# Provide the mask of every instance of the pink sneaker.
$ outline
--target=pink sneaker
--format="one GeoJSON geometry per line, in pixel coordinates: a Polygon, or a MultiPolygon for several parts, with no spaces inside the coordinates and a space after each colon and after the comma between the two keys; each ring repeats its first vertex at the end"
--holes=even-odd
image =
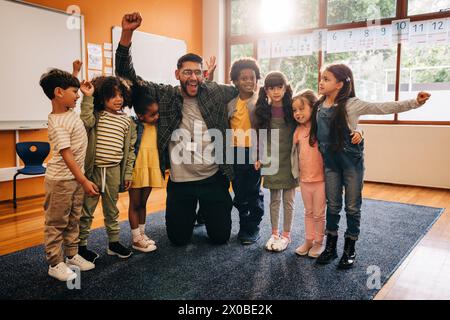
{"type": "Polygon", "coordinates": [[[313,241],[306,240],[304,243],[295,250],[295,253],[301,256],[303,256],[307,255],[310,250],[313,246],[313,241]]]}

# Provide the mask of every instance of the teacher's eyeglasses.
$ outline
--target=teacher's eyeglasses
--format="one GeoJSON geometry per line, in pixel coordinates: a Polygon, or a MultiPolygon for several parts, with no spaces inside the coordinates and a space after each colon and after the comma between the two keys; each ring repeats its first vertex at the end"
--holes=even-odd
{"type": "Polygon", "coordinates": [[[195,74],[196,77],[201,77],[202,75],[202,70],[196,69],[198,70],[194,70],[186,69],[181,72],[184,76],[185,76],[189,77],[193,75],[191,74],[195,74]]]}

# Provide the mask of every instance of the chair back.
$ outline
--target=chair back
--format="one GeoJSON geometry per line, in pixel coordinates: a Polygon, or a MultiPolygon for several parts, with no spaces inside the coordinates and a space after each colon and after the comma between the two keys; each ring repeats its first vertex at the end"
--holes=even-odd
{"type": "Polygon", "coordinates": [[[16,143],[16,151],[18,155],[25,165],[25,167],[34,166],[41,166],[48,155],[50,151],[50,144],[47,142],[32,141],[30,142],[20,142],[16,143]]]}

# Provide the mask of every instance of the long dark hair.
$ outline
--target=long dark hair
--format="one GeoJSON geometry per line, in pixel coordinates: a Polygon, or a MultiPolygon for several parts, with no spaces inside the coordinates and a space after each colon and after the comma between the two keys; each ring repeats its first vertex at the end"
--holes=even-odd
{"type": "Polygon", "coordinates": [[[284,85],[286,90],[282,100],[282,106],[284,113],[284,119],[287,124],[294,122],[292,107],[292,89],[283,73],[277,71],[273,71],[268,73],[264,81],[264,87],[260,88],[257,102],[256,103],[255,113],[256,123],[257,129],[270,129],[271,125],[272,113],[271,106],[269,103],[268,97],[266,93],[266,89],[279,86],[284,85]]]}
{"type": "Polygon", "coordinates": [[[318,105],[317,106],[318,99],[313,90],[309,89],[305,89],[298,93],[296,93],[292,99],[293,102],[299,100],[302,104],[307,103],[311,109],[311,124],[309,136],[309,143],[312,148],[317,140],[317,119],[316,117],[318,105]]]}
{"type": "MultiPolygon", "coordinates": [[[[336,151],[342,150],[344,145],[345,136],[348,132],[348,120],[346,108],[347,99],[355,97],[355,91],[353,74],[350,68],[343,64],[332,64],[324,68],[324,71],[327,71],[333,74],[337,81],[343,83],[342,87],[339,91],[335,99],[336,110],[332,116],[330,126],[330,140],[333,144],[332,148],[336,151]]],[[[322,96],[317,103],[317,107],[325,101],[326,96],[322,96]]]]}

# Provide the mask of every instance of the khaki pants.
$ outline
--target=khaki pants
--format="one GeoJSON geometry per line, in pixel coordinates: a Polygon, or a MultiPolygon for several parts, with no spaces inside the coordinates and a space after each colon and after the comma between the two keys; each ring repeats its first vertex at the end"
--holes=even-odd
{"type": "Polygon", "coordinates": [[[64,256],[75,256],[78,252],[79,223],[82,209],[84,195],[84,191],[81,185],[75,180],[52,180],[45,178],[45,188],[46,192],[44,205],[45,213],[45,227],[44,231],[46,259],[50,265],[55,265],[64,261],[64,256]],[[62,247],[64,244],[64,253],[62,247]]]}
{"type": "MultiPolygon", "coordinates": [[[[118,166],[105,168],[94,167],[93,176],[91,181],[97,185],[101,194],[104,219],[104,222],[109,242],[115,242],[119,241],[119,234],[120,230],[119,223],[119,212],[117,205],[120,181],[120,165],[116,165],[118,166]]],[[[82,215],[80,221],[80,241],[79,245],[86,246],[94,215],[95,210],[101,196],[88,196],[87,194],[84,200],[82,215]]]]}

